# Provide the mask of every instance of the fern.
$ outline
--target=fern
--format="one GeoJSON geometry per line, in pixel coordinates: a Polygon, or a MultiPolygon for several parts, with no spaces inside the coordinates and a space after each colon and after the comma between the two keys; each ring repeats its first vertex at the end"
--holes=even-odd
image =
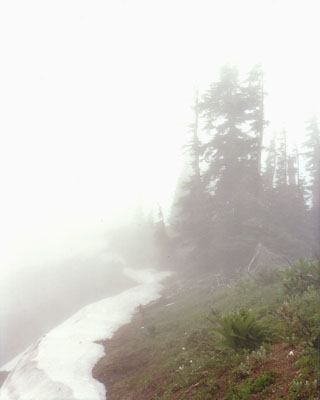
{"type": "Polygon", "coordinates": [[[208,319],[215,325],[209,330],[221,338],[215,342],[214,346],[218,349],[222,350],[231,349],[235,351],[248,350],[254,350],[260,347],[263,342],[270,341],[272,334],[271,330],[267,323],[259,322],[257,314],[249,310],[243,309],[237,309],[218,317],[208,319]]]}

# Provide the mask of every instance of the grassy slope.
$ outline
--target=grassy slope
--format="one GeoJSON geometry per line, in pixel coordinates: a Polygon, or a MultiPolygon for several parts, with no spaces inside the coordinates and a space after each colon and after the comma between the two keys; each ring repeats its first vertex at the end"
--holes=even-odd
{"type": "Polygon", "coordinates": [[[304,387],[306,381],[312,382],[319,377],[317,373],[317,360],[313,354],[307,356],[307,345],[301,345],[301,341],[286,343],[279,336],[269,348],[266,354],[259,357],[255,354],[246,353],[220,352],[213,347],[214,340],[209,330],[211,324],[208,317],[213,309],[219,312],[226,312],[235,307],[245,307],[266,314],[279,310],[285,298],[280,280],[272,283],[265,279],[258,281],[252,281],[246,277],[230,287],[216,288],[213,284],[213,278],[209,275],[197,280],[169,283],[160,300],[139,310],[131,323],[121,328],[112,339],[104,342],[107,356],[101,359],[93,371],[93,375],[108,387],[108,400],[195,399],[227,399],[316,399],[316,387],[304,387]],[[297,388],[292,384],[297,379],[297,388]],[[303,387],[299,385],[299,381],[303,382],[303,387]],[[291,349],[294,354],[289,356],[291,349]]]}

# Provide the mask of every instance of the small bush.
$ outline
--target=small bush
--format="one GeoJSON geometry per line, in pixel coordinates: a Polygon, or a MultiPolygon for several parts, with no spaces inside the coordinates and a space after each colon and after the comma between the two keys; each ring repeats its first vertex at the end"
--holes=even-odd
{"type": "Polygon", "coordinates": [[[289,344],[294,345],[297,343],[304,344],[315,348],[319,348],[320,328],[320,315],[319,304],[320,298],[319,291],[310,286],[301,296],[297,296],[287,299],[276,313],[277,318],[282,324],[282,331],[283,339],[289,344]]]}
{"type": "Polygon", "coordinates": [[[267,268],[263,268],[258,270],[254,272],[253,277],[254,281],[260,285],[270,285],[275,283],[279,281],[279,276],[280,274],[278,270],[274,269],[267,268]]]}
{"type": "Polygon", "coordinates": [[[297,360],[295,364],[301,371],[302,376],[309,377],[311,376],[309,375],[315,372],[318,372],[319,360],[319,355],[317,350],[313,348],[308,348],[306,349],[305,349],[302,357],[298,360],[297,360]]]}
{"type": "Polygon", "coordinates": [[[289,399],[295,400],[312,399],[317,398],[318,392],[317,390],[318,382],[316,379],[312,381],[303,379],[302,378],[298,378],[293,380],[290,385],[289,394],[289,399]]]}
{"type": "Polygon", "coordinates": [[[250,377],[251,373],[252,373],[252,369],[249,356],[247,356],[245,361],[240,363],[237,367],[233,369],[232,373],[236,378],[241,380],[250,377]]]}
{"type": "Polygon", "coordinates": [[[262,374],[255,379],[250,378],[245,382],[238,385],[232,387],[225,398],[225,400],[247,400],[251,394],[259,393],[264,391],[272,384],[276,382],[276,374],[271,371],[262,374]]]}
{"type": "Polygon", "coordinates": [[[218,317],[210,318],[209,320],[216,325],[209,330],[223,338],[213,344],[217,349],[224,350],[231,349],[237,352],[245,350],[256,350],[261,346],[263,342],[269,341],[272,336],[271,330],[267,324],[258,320],[257,314],[252,311],[244,309],[237,309],[218,317]]]}
{"type": "Polygon", "coordinates": [[[311,286],[312,286],[318,289],[320,288],[320,263],[316,261],[310,261],[300,260],[296,263],[281,272],[283,279],[282,283],[286,293],[290,296],[296,296],[301,295],[311,286]]]}

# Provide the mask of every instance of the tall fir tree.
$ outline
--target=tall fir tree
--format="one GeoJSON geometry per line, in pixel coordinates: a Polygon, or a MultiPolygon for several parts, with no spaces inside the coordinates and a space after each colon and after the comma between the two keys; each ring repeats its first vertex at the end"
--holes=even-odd
{"type": "Polygon", "coordinates": [[[186,147],[189,163],[189,173],[187,178],[183,181],[178,189],[179,193],[174,206],[172,222],[172,226],[175,237],[174,242],[183,264],[188,266],[197,265],[201,268],[207,268],[210,258],[208,254],[210,246],[209,242],[211,235],[211,222],[208,213],[208,203],[201,174],[200,165],[202,150],[198,134],[199,124],[199,106],[198,95],[196,92],[193,109],[194,113],[194,121],[190,126],[191,139],[186,147]]]}
{"type": "MultiPolygon", "coordinates": [[[[176,241],[179,249],[184,248],[188,260],[195,265],[223,271],[232,274],[235,268],[247,266],[259,242],[275,252],[294,258],[306,256],[309,250],[309,241],[305,195],[305,183],[299,172],[299,151],[289,154],[286,132],[282,131],[276,140],[271,141],[263,169],[264,130],[267,123],[264,116],[264,102],[263,73],[259,66],[254,67],[249,73],[245,81],[240,81],[238,69],[230,64],[222,68],[219,79],[211,85],[195,108],[195,122],[193,126],[193,136],[189,144],[188,150],[191,161],[189,179],[184,183],[182,194],[176,205],[175,221],[176,241]],[[199,117],[203,129],[202,144],[198,136],[199,117]]],[[[309,187],[311,193],[313,214],[319,222],[320,180],[319,151],[319,130],[314,123],[309,127],[308,161],[307,165],[311,177],[309,187]]]]}
{"type": "Polygon", "coordinates": [[[261,195],[262,189],[262,158],[264,135],[264,131],[267,121],[265,120],[264,103],[265,94],[264,89],[264,76],[263,71],[260,65],[256,65],[251,69],[245,82],[244,91],[245,95],[247,120],[249,121],[249,133],[252,138],[252,148],[250,153],[251,161],[254,165],[255,176],[253,178],[256,190],[257,201],[261,195]]]}
{"type": "Polygon", "coordinates": [[[284,129],[280,134],[277,139],[278,139],[276,154],[276,161],[275,180],[275,184],[276,188],[282,189],[287,186],[288,180],[288,168],[287,145],[287,133],[284,129]]]}
{"type": "Polygon", "coordinates": [[[284,254],[292,259],[305,256],[309,253],[307,221],[307,211],[305,201],[304,183],[299,174],[298,164],[299,158],[299,153],[297,149],[292,153],[288,153],[287,134],[284,129],[277,138],[277,147],[271,151],[267,158],[267,164],[266,175],[268,182],[265,192],[265,227],[269,227],[264,232],[264,243],[275,252],[284,254]]]}
{"type": "Polygon", "coordinates": [[[261,122],[261,100],[256,91],[262,88],[251,80],[250,85],[246,86],[240,82],[238,68],[227,65],[221,71],[220,80],[212,85],[205,94],[201,106],[203,116],[205,120],[205,128],[208,139],[205,148],[204,156],[208,166],[205,175],[205,181],[208,192],[211,196],[213,228],[213,246],[216,250],[216,261],[225,268],[245,263],[256,242],[256,236],[253,232],[252,211],[255,207],[258,180],[260,179],[260,149],[258,150],[260,138],[263,133],[255,131],[261,122]]]}
{"type": "Polygon", "coordinates": [[[276,152],[275,141],[275,137],[273,137],[270,142],[269,146],[267,148],[267,155],[265,163],[265,169],[263,173],[263,190],[266,191],[271,191],[274,187],[275,178],[276,162],[276,152]]]}
{"type": "Polygon", "coordinates": [[[320,131],[317,119],[314,117],[308,122],[307,129],[307,139],[305,143],[306,153],[305,151],[306,163],[306,168],[309,174],[309,183],[307,187],[309,195],[310,211],[312,229],[314,241],[314,254],[320,261],[320,131]]]}
{"type": "Polygon", "coordinates": [[[160,204],[158,204],[156,216],[152,217],[153,223],[154,239],[155,255],[154,260],[155,258],[155,263],[158,267],[167,269],[171,268],[174,262],[175,262],[173,252],[172,245],[168,235],[164,216],[160,204]]]}

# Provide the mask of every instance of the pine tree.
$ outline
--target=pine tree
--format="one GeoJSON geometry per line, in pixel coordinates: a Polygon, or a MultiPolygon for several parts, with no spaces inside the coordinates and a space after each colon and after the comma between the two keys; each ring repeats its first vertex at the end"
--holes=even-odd
{"type": "Polygon", "coordinates": [[[205,94],[201,106],[202,114],[205,120],[205,128],[208,140],[205,146],[204,156],[208,166],[205,175],[206,188],[211,197],[212,218],[214,225],[213,245],[216,249],[216,258],[221,265],[228,266],[245,263],[251,248],[255,246],[256,238],[252,230],[254,226],[252,219],[252,211],[255,207],[257,178],[260,177],[260,151],[258,145],[262,131],[258,134],[255,130],[257,123],[261,118],[258,114],[259,108],[256,103],[259,96],[254,100],[251,96],[256,93],[253,89],[256,85],[251,82],[249,91],[240,81],[237,67],[227,65],[221,71],[220,80],[212,85],[205,94]],[[250,131],[247,130],[250,124],[250,131]]]}
{"type": "MultiPolygon", "coordinates": [[[[264,103],[263,74],[260,67],[253,67],[244,83],[240,81],[238,69],[230,64],[222,68],[218,82],[214,82],[204,94],[200,103],[196,100],[195,113],[195,121],[192,127],[192,138],[189,143],[188,151],[191,162],[189,178],[182,186],[182,194],[176,203],[174,228],[176,233],[176,242],[179,250],[183,249],[187,259],[196,266],[219,269],[231,273],[236,268],[248,265],[255,247],[259,242],[275,252],[294,258],[308,255],[309,241],[305,195],[305,181],[301,178],[299,168],[299,152],[297,148],[291,155],[288,150],[286,130],[284,130],[270,143],[264,169],[262,163],[264,132],[266,124],[264,117],[264,103]],[[198,136],[199,119],[203,128],[202,144],[198,136]]],[[[309,189],[314,219],[320,221],[320,143],[318,126],[314,123],[309,126],[309,137],[307,159],[307,167],[310,174],[309,189]]],[[[320,239],[320,227],[317,234],[320,239]]]]}
{"type": "Polygon", "coordinates": [[[201,151],[201,143],[198,136],[199,122],[199,108],[198,95],[196,92],[195,99],[195,103],[193,108],[194,114],[194,121],[190,126],[191,138],[186,148],[190,162],[189,165],[189,174],[187,179],[183,181],[179,189],[179,195],[174,205],[172,227],[174,232],[176,249],[180,254],[183,264],[192,265],[196,265],[201,268],[206,268],[210,262],[208,253],[210,237],[211,223],[207,210],[208,204],[200,169],[201,151]]]}
{"type": "Polygon", "coordinates": [[[276,162],[275,138],[272,138],[269,145],[267,149],[267,155],[265,165],[265,170],[263,174],[263,183],[264,191],[271,191],[274,187],[275,176],[276,162]]]}
{"type": "Polygon", "coordinates": [[[304,193],[304,183],[299,174],[298,162],[299,160],[299,153],[297,148],[294,153],[289,153],[287,142],[287,134],[284,129],[278,136],[276,150],[273,144],[272,145],[267,158],[267,162],[264,199],[264,224],[265,228],[263,243],[276,252],[284,254],[293,259],[299,257],[307,256],[309,250],[308,242],[307,215],[304,193]]]}
{"type": "Polygon", "coordinates": [[[275,184],[276,188],[280,188],[280,190],[287,185],[288,181],[288,168],[287,145],[287,134],[285,130],[284,129],[278,137],[278,143],[276,155],[276,161],[275,180],[275,184]]]}
{"type": "Polygon", "coordinates": [[[173,256],[173,251],[170,239],[168,235],[164,217],[161,206],[158,204],[157,216],[153,218],[154,241],[155,255],[154,259],[155,264],[161,268],[167,269],[171,267],[174,261],[173,256]]]}
{"type": "Polygon", "coordinates": [[[264,130],[267,123],[264,117],[264,100],[265,96],[264,87],[264,76],[263,71],[260,65],[255,65],[249,72],[248,77],[245,83],[244,89],[246,104],[246,113],[250,128],[249,133],[252,138],[252,146],[250,154],[251,161],[254,165],[254,169],[256,173],[254,177],[253,177],[256,190],[256,196],[258,201],[262,191],[262,158],[264,134],[264,130]]]}
{"type": "Polygon", "coordinates": [[[314,255],[320,260],[320,129],[317,120],[314,116],[308,123],[307,130],[307,140],[305,144],[306,150],[305,156],[306,158],[306,168],[309,174],[309,183],[307,187],[309,194],[311,221],[314,240],[314,255]]]}

